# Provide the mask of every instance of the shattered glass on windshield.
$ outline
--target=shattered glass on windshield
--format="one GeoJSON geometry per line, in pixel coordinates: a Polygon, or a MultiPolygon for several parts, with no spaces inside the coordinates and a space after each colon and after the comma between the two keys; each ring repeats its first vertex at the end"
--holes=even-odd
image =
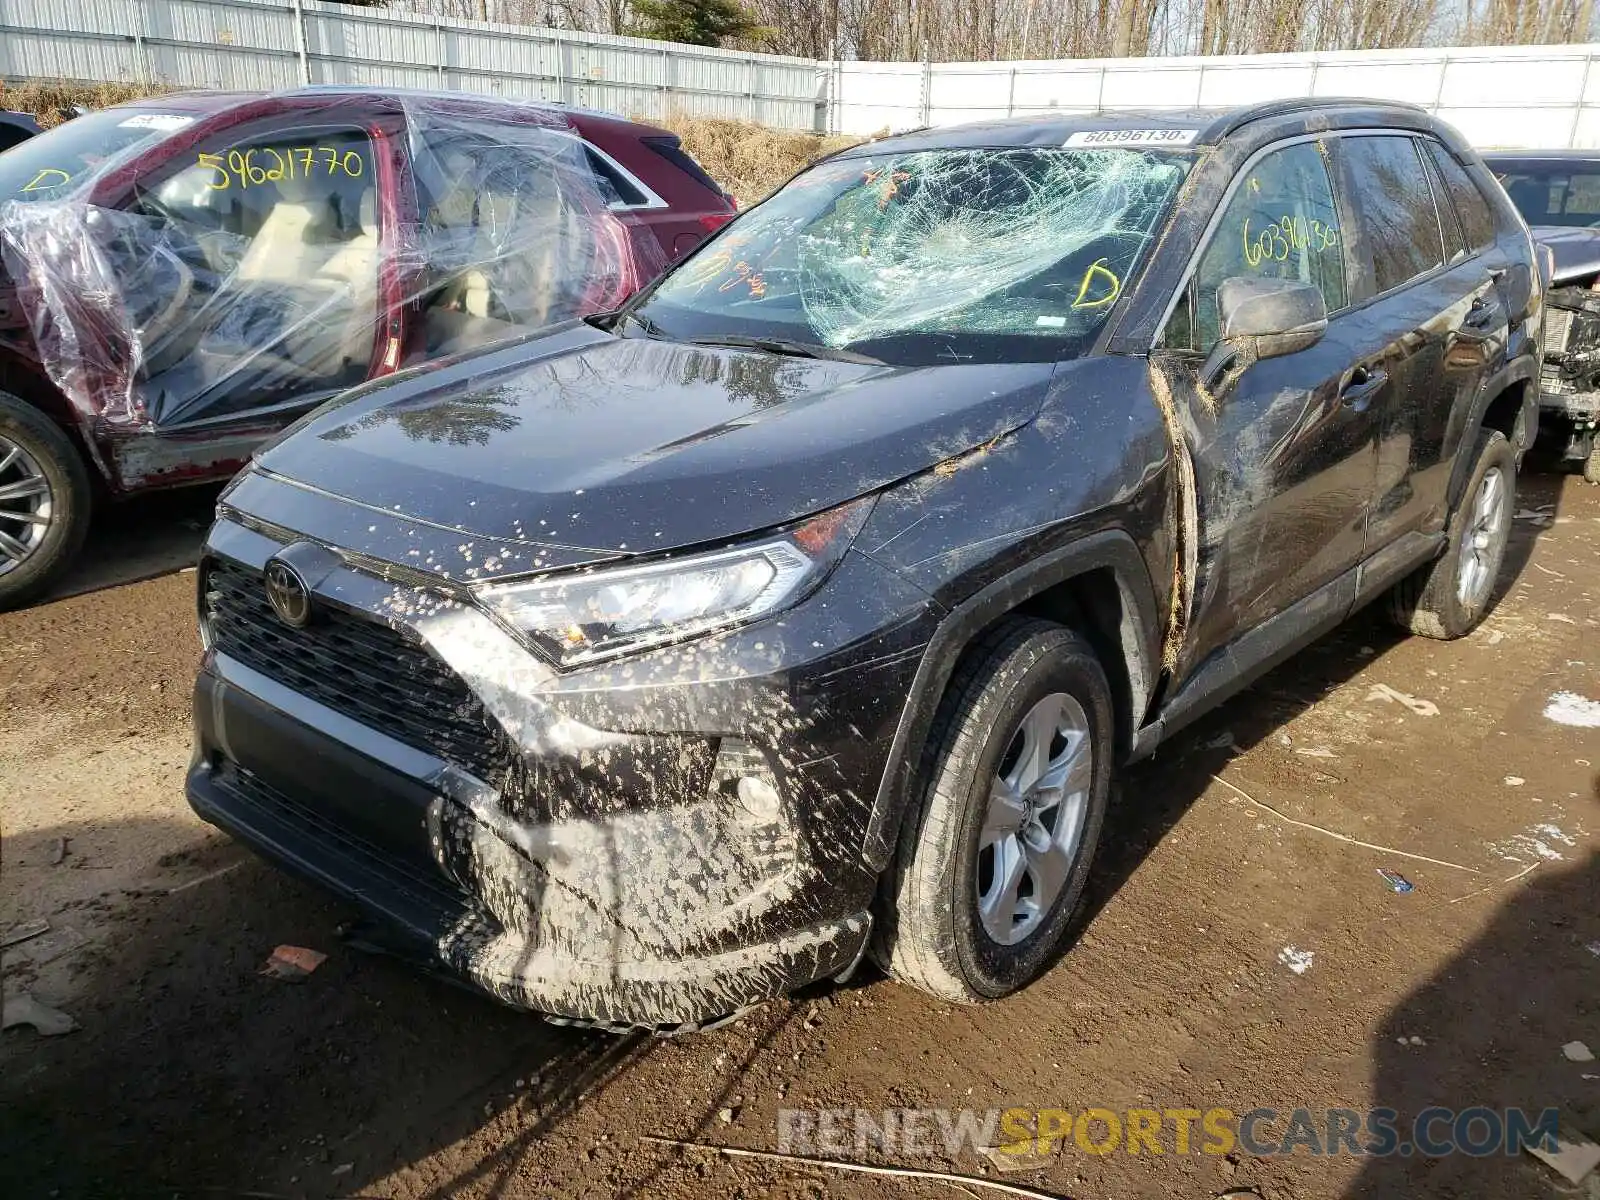
{"type": "Polygon", "coordinates": [[[271,119],[236,123],[197,137],[176,127],[171,153],[157,147],[139,172],[127,154],[113,159],[58,198],[13,200],[0,205],[0,246],[45,369],[86,425],[165,430],[215,418],[309,403],[412,361],[460,352],[616,306],[666,264],[652,235],[618,214],[581,141],[558,112],[529,108],[502,119],[443,96],[417,96],[375,112],[352,113],[345,98],[271,119]]]}
{"type": "Polygon", "coordinates": [[[833,160],[801,176],[718,237],[660,287],[641,311],[667,335],[712,339],[718,335],[776,338],[904,360],[932,362],[1052,357],[1084,348],[1129,283],[1157,223],[1188,169],[1185,157],[1132,149],[1024,149],[945,150],[833,160]]]}

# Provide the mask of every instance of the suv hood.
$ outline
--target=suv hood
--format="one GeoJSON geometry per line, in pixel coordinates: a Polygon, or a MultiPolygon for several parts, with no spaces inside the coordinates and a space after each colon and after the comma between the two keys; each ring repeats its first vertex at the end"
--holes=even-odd
{"type": "Polygon", "coordinates": [[[1553,286],[1562,286],[1600,274],[1600,230],[1579,227],[1533,226],[1531,232],[1536,242],[1549,248],[1554,259],[1555,273],[1552,282],[1553,286]]]}
{"type": "Polygon", "coordinates": [[[606,334],[579,322],[534,339],[358,389],[309,417],[257,459],[258,468],[285,480],[405,519],[485,538],[541,546],[546,568],[694,545],[783,524],[905,478],[1027,423],[1041,407],[1054,367],[1046,363],[906,368],[809,359],[606,334]]]}

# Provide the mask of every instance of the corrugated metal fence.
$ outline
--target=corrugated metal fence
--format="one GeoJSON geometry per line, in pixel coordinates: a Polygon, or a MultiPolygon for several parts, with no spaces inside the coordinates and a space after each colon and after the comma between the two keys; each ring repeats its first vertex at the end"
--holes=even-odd
{"type": "Polygon", "coordinates": [[[60,78],[91,81],[159,80],[182,86],[259,89],[292,87],[300,83],[352,83],[463,90],[570,103],[648,117],[662,117],[673,111],[748,119],[781,128],[822,128],[819,88],[824,76],[813,60],[691,47],[639,39],[424,16],[304,0],[0,0],[0,78],[60,78]]]}
{"type": "Polygon", "coordinates": [[[305,81],[447,88],[567,102],[660,119],[673,111],[743,118],[778,127],[858,133],[1043,111],[1091,112],[1119,107],[1180,108],[1309,95],[1367,95],[1420,103],[1454,123],[1480,146],[1600,146],[1600,45],[1452,48],[1225,57],[980,63],[828,63],[566,31],[424,16],[306,0],[0,0],[0,77],[162,81],[181,86],[283,88],[305,81]]]}

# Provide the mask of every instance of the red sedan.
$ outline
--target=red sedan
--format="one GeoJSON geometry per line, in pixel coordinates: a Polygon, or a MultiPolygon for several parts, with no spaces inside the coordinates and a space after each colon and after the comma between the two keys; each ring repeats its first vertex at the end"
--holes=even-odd
{"type": "Polygon", "coordinates": [[[86,529],[93,499],[229,477],[258,445],[319,403],[365,380],[612,308],[733,215],[734,205],[667,131],[597,112],[458,95],[308,87],[279,94],[187,93],[112,108],[77,118],[0,156],[0,609],[34,596],[75,557],[86,529]]]}

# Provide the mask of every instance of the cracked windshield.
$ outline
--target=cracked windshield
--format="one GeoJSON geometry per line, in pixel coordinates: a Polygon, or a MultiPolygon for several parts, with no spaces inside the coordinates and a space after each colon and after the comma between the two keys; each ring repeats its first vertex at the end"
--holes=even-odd
{"type": "Polygon", "coordinates": [[[870,358],[901,365],[1051,360],[1083,353],[1142,261],[1142,251],[1190,165],[1184,156],[1139,150],[1027,148],[941,150],[832,161],[807,172],[744,217],[663,282],[637,313],[648,333],[711,343],[751,344],[784,353],[870,358]]]}

